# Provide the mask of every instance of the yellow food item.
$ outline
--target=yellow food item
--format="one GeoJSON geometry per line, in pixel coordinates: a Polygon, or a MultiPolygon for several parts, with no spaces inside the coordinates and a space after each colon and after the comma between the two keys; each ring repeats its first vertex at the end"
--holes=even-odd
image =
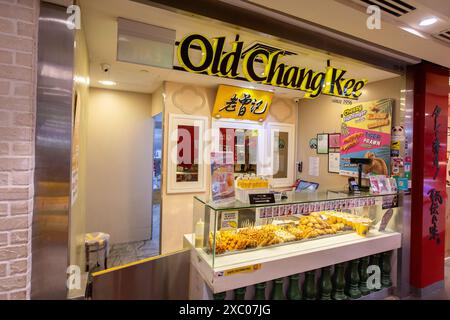
{"type": "MultiPolygon", "coordinates": [[[[318,213],[312,213],[308,216],[301,216],[298,222],[292,222],[281,225],[270,224],[259,227],[252,227],[229,230],[217,231],[215,245],[216,254],[259,247],[265,247],[281,243],[314,238],[320,236],[335,234],[351,227],[361,236],[367,235],[372,222],[369,218],[361,217],[347,213],[331,211],[325,211],[318,213]]],[[[209,247],[213,248],[213,234],[210,232],[209,241],[209,247]]]]}

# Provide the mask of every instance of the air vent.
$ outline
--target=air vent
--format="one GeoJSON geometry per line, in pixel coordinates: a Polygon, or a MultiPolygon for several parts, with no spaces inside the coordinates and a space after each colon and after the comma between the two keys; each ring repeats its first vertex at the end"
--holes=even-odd
{"type": "Polygon", "coordinates": [[[446,44],[450,45],[450,29],[443,31],[437,34],[434,34],[433,36],[438,39],[446,43],[446,44]]]}
{"type": "Polygon", "coordinates": [[[388,14],[398,18],[415,10],[417,8],[410,4],[405,1],[399,0],[352,0],[355,2],[367,7],[370,5],[375,5],[379,7],[383,11],[388,14]]]}

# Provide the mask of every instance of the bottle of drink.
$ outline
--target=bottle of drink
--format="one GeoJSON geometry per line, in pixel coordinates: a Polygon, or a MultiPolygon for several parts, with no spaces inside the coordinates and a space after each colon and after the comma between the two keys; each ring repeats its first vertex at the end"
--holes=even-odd
{"type": "Polygon", "coordinates": [[[302,298],[301,289],[300,291],[299,282],[299,278],[300,278],[299,274],[294,274],[296,275],[291,275],[289,278],[289,286],[288,290],[287,295],[288,300],[301,300],[302,298]]]}
{"type": "Polygon", "coordinates": [[[266,300],[265,289],[266,291],[266,284],[267,283],[263,282],[255,285],[255,293],[254,300],[266,300]]]}
{"type": "Polygon", "coordinates": [[[204,237],[203,238],[204,230],[204,223],[202,219],[200,217],[200,220],[196,223],[195,230],[195,247],[197,248],[201,248],[203,247],[204,237]]]}
{"type": "Polygon", "coordinates": [[[271,295],[271,299],[274,300],[286,300],[286,298],[283,291],[283,280],[282,278],[274,280],[274,283],[271,295]]]}

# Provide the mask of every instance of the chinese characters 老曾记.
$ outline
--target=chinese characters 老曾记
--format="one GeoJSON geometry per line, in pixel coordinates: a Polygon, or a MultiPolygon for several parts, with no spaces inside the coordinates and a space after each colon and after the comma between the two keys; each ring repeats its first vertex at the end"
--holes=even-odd
{"type": "Polygon", "coordinates": [[[265,102],[261,99],[252,98],[251,94],[243,93],[240,98],[235,94],[227,101],[226,101],[224,106],[219,110],[220,112],[224,111],[229,112],[235,112],[239,103],[238,113],[238,117],[243,117],[246,113],[249,108],[250,113],[257,115],[264,114],[266,111],[268,106],[268,102],[265,102]]]}

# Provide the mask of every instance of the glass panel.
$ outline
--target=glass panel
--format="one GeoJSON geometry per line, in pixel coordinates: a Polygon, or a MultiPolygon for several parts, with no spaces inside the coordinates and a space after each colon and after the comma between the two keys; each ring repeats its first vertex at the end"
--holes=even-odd
{"type": "Polygon", "coordinates": [[[274,158],[273,160],[274,166],[273,178],[288,178],[288,156],[289,136],[288,132],[275,131],[274,135],[274,144],[273,149],[274,158]]]}
{"type": "Polygon", "coordinates": [[[402,193],[375,195],[369,193],[353,194],[346,192],[329,191],[327,192],[301,193],[290,193],[288,200],[279,202],[275,204],[253,205],[241,205],[213,208],[198,197],[194,197],[194,221],[197,221],[195,234],[197,251],[213,268],[221,268],[232,265],[259,260],[263,257],[282,255],[301,248],[302,243],[343,235],[348,235],[345,241],[354,241],[354,235],[375,237],[397,230],[396,216],[401,214],[402,193]],[[378,223],[387,216],[393,216],[385,231],[378,231],[378,223]],[[293,249],[283,248],[272,251],[257,251],[270,247],[279,247],[288,244],[296,245],[293,249]],[[234,256],[235,253],[243,253],[244,255],[234,256]]]}
{"type": "Polygon", "coordinates": [[[227,128],[220,128],[219,150],[227,152],[234,152],[234,170],[235,174],[246,174],[257,173],[257,162],[258,140],[258,130],[239,129],[227,128]]]}
{"type": "Polygon", "coordinates": [[[177,165],[176,182],[193,182],[198,181],[199,177],[198,178],[199,170],[198,166],[199,154],[198,146],[199,138],[199,127],[195,126],[182,125],[178,125],[177,130],[178,137],[177,144],[177,165]]]}
{"type": "Polygon", "coordinates": [[[362,192],[358,194],[344,191],[339,191],[329,190],[327,191],[303,192],[287,192],[287,199],[271,204],[250,204],[241,202],[237,200],[233,202],[229,202],[225,204],[211,202],[206,196],[195,196],[195,198],[214,210],[229,210],[262,207],[278,206],[280,205],[291,204],[306,203],[336,200],[374,198],[400,194],[402,193],[384,193],[380,195],[374,195],[369,192],[362,192]]]}

